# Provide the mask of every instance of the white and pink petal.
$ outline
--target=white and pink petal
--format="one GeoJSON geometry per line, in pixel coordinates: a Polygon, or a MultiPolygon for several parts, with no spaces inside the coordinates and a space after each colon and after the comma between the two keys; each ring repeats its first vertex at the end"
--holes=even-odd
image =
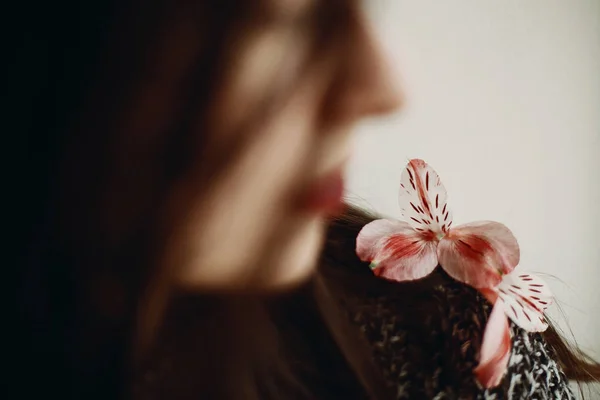
{"type": "Polygon", "coordinates": [[[540,278],[531,274],[514,272],[503,277],[502,282],[497,286],[498,297],[498,301],[501,302],[507,316],[517,325],[529,332],[541,332],[547,329],[548,325],[544,316],[544,311],[553,301],[553,296],[547,284],[540,278]]]}
{"type": "Polygon", "coordinates": [[[396,233],[409,233],[413,231],[409,224],[402,221],[391,219],[377,219],[364,226],[359,233],[356,240],[356,253],[362,261],[372,261],[381,250],[381,248],[386,239],[396,233]]]}
{"type": "Polygon", "coordinates": [[[501,280],[501,273],[486,262],[486,258],[480,250],[481,246],[479,242],[471,240],[453,240],[445,238],[439,242],[437,249],[438,260],[443,269],[453,278],[458,281],[479,289],[484,288],[492,288],[498,285],[501,280]]]}
{"type": "Polygon", "coordinates": [[[447,273],[455,279],[479,289],[484,288],[495,288],[501,281],[502,275],[509,273],[516,267],[520,258],[520,251],[517,240],[509,229],[500,223],[487,221],[462,225],[452,229],[440,242],[438,249],[438,257],[441,265],[447,273]]]}
{"type": "Polygon", "coordinates": [[[388,279],[398,281],[414,280],[422,278],[430,274],[438,264],[436,253],[436,243],[424,239],[423,235],[415,231],[405,222],[384,219],[374,221],[364,227],[359,234],[357,240],[357,254],[361,260],[370,262],[374,273],[378,276],[388,279]]]}
{"type": "Polygon", "coordinates": [[[399,202],[402,213],[408,223],[416,230],[421,232],[425,232],[429,231],[435,234],[443,234],[449,229],[452,223],[452,216],[447,203],[447,192],[435,170],[422,160],[418,159],[411,159],[402,173],[399,195],[399,202]]]}
{"type": "Polygon", "coordinates": [[[511,336],[507,318],[501,305],[497,302],[493,308],[486,325],[479,356],[479,364],[474,370],[475,375],[479,383],[486,388],[491,388],[499,385],[507,370],[511,351],[511,336]]]}

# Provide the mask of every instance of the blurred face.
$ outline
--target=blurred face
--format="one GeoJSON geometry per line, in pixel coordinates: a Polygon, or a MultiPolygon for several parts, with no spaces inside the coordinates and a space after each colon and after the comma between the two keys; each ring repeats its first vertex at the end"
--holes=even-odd
{"type": "Polygon", "coordinates": [[[331,7],[331,1],[304,0],[262,1],[261,18],[250,17],[239,39],[239,49],[228,62],[235,67],[229,69],[211,108],[211,147],[215,152],[241,144],[240,132],[244,132],[243,145],[233,158],[215,178],[193,208],[187,219],[182,264],[176,277],[186,286],[209,288],[272,288],[300,283],[314,270],[324,235],[326,218],[341,210],[344,166],[350,156],[351,128],[364,117],[395,111],[401,100],[395,79],[388,74],[385,57],[368,28],[358,7],[348,1],[336,6],[333,33],[317,36],[315,24],[324,7],[331,7]]]}

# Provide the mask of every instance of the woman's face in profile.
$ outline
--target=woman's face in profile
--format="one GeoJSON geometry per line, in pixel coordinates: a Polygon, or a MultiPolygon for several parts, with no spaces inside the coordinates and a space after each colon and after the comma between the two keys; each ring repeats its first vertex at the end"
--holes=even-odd
{"type": "Polygon", "coordinates": [[[355,123],[366,117],[394,111],[402,100],[394,77],[389,75],[385,56],[366,24],[360,8],[350,2],[340,2],[340,20],[333,20],[331,24],[340,24],[339,38],[333,43],[314,41],[315,21],[321,8],[330,7],[317,0],[262,1],[261,11],[268,17],[249,21],[239,39],[240,43],[222,87],[217,93],[211,113],[216,146],[223,148],[236,141],[236,133],[244,129],[244,124],[278,89],[286,94],[249,129],[253,130],[236,157],[215,180],[188,222],[187,257],[180,279],[185,286],[217,288],[257,288],[276,287],[300,282],[313,271],[323,238],[325,217],[340,210],[343,187],[343,168],[350,154],[351,129],[355,123]]]}

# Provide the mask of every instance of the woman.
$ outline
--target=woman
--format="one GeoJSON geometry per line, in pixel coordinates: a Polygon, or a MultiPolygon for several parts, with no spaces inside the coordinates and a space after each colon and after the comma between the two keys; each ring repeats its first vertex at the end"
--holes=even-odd
{"type": "Polygon", "coordinates": [[[16,251],[22,273],[19,300],[23,311],[21,343],[25,344],[14,367],[22,380],[15,380],[22,398],[35,394],[59,393],[75,398],[154,398],[261,399],[350,397],[393,398],[384,376],[373,361],[366,340],[339,310],[338,300],[344,295],[328,274],[314,274],[326,226],[326,216],[338,211],[342,189],[341,172],[347,158],[350,127],[360,119],[396,110],[402,100],[356,1],[343,0],[175,1],[68,2],[38,3],[11,15],[24,16],[21,29],[28,33],[15,41],[13,81],[15,132],[29,139],[27,158],[36,160],[25,168],[21,226],[28,229],[16,251]],[[320,364],[302,361],[295,353],[301,348],[322,353],[333,375],[313,373],[320,364]],[[306,320],[306,334],[293,326],[306,320]]]}
{"type": "MultiPolygon", "coordinates": [[[[35,375],[55,371],[59,359],[70,368],[73,378],[51,379],[46,389],[72,381],[87,396],[98,394],[98,387],[127,393],[130,374],[144,364],[162,335],[174,296],[183,291],[214,294],[216,304],[237,324],[238,302],[250,310],[238,313],[245,317],[262,307],[247,304],[255,302],[222,293],[254,293],[297,285],[312,275],[325,229],[324,217],[340,205],[342,168],[349,154],[350,127],[362,118],[395,110],[401,98],[385,68],[384,58],[366,25],[357,2],[301,0],[275,1],[156,1],[150,2],[63,2],[32,7],[21,27],[29,32],[15,47],[15,98],[24,98],[21,130],[30,138],[30,150],[39,152],[24,179],[32,184],[25,196],[29,213],[22,226],[32,227],[22,251],[28,258],[24,298],[36,300],[29,311],[28,323],[40,328],[29,337],[34,355],[55,352],[35,375]]],[[[206,367],[235,381],[237,362],[223,362],[221,354],[206,367]],[[232,373],[215,367],[220,363],[232,373]]],[[[211,350],[240,340],[223,338],[223,327],[216,327],[214,335],[204,331],[211,350]]],[[[206,385],[216,392],[238,390],[237,385],[215,383],[207,374],[206,385]]],[[[223,350],[243,361],[249,358],[243,351],[223,350]]],[[[258,314],[251,325],[262,325],[258,314]]],[[[257,348],[241,342],[240,347],[257,348]]]]}

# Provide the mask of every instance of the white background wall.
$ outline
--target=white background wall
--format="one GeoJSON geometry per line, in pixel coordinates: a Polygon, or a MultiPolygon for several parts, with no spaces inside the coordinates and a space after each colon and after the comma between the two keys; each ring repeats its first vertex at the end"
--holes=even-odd
{"type": "Polygon", "coordinates": [[[599,359],[600,353],[600,0],[368,0],[377,29],[392,57],[404,87],[406,106],[400,114],[361,125],[356,136],[356,152],[348,173],[348,196],[351,201],[390,216],[400,217],[397,199],[400,172],[409,158],[423,158],[437,170],[449,192],[455,224],[484,219],[496,220],[510,226],[523,248],[520,268],[545,274],[566,317],[554,306],[551,313],[569,337],[569,326],[582,348],[599,359]]]}

